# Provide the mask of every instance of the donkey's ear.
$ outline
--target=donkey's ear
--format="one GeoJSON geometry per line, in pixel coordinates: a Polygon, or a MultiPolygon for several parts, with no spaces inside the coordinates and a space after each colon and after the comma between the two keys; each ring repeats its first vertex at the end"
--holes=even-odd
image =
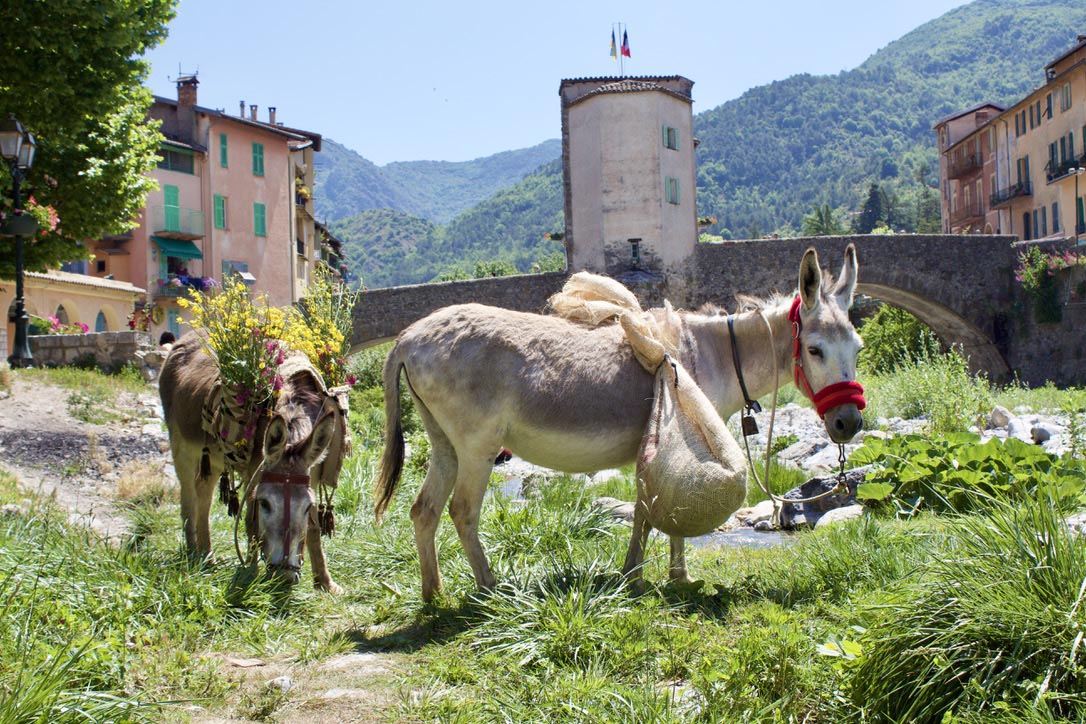
{"type": "Polygon", "coordinates": [[[336,431],[338,408],[333,399],[329,397],[322,410],[302,451],[302,456],[307,469],[323,459],[328,450],[336,431]]]}
{"type": "Polygon", "coordinates": [[[278,464],[284,453],[289,437],[289,430],[286,420],[280,415],[275,415],[269,424],[264,439],[264,459],[266,467],[273,468],[278,464]]]}
{"type": "Polygon", "coordinates": [[[805,253],[801,261],[799,273],[799,292],[805,312],[812,312],[820,302],[821,274],[816,250],[812,246],[805,253]]]}
{"type": "Polygon", "coordinates": [[[840,275],[832,293],[840,307],[845,310],[850,309],[853,303],[853,295],[857,280],[858,266],[854,244],[849,244],[845,251],[845,256],[840,275]]]}

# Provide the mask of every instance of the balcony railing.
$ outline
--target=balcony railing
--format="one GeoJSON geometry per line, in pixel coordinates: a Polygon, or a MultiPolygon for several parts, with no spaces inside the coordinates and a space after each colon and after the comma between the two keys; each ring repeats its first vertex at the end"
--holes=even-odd
{"type": "Polygon", "coordinates": [[[951,214],[951,224],[958,224],[970,220],[983,218],[985,214],[985,210],[980,202],[971,202],[971,203],[958,206],[951,214]]]}
{"type": "Polygon", "coordinates": [[[1079,167],[1086,167],[1086,154],[1082,158],[1067,160],[1057,165],[1053,166],[1050,164],[1046,171],[1047,182],[1052,182],[1068,175],[1075,169],[1079,167]]]}
{"type": "Polygon", "coordinates": [[[172,274],[165,277],[158,278],[153,288],[153,297],[158,298],[179,298],[187,296],[189,290],[193,289],[197,291],[207,291],[216,286],[215,280],[204,277],[180,277],[172,274]]]}
{"type": "Polygon", "coordinates": [[[191,240],[204,237],[204,222],[202,210],[170,206],[154,206],[150,208],[152,233],[161,237],[191,240]]]}
{"type": "Polygon", "coordinates": [[[953,179],[959,178],[969,173],[980,170],[983,166],[983,159],[980,153],[976,153],[967,155],[963,158],[952,161],[948,169],[948,178],[953,179]]]}
{"type": "Polygon", "coordinates": [[[990,197],[990,206],[994,208],[1006,203],[1015,198],[1026,196],[1030,196],[1032,193],[1029,181],[1026,180],[998,190],[992,193],[990,197]]]}

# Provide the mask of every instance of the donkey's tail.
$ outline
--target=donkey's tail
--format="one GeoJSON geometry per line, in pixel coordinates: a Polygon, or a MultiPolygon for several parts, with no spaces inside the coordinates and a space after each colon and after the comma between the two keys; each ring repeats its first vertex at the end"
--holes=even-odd
{"type": "Polygon", "coordinates": [[[404,460],[404,438],[400,400],[400,377],[404,365],[400,358],[398,345],[392,349],[386,360],[383,371],[383,378],[385,409],[385,442],[375,492],[376,501],[375,506],[376,522],[380,523],[395,492],[401,476],[404,460]]]}

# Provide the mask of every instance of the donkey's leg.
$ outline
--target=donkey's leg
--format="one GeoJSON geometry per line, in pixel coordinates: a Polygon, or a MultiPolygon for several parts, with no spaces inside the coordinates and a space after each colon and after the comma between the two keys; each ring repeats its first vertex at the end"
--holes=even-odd
{"type": "Polygon", "coordinates": [[[423,420],[431,445],[431,458],[429,468],[410,512],[413,524],[422,580],[422,599],[430,602],[442,585],[438,568],[435,544],[435,536],[442,512],[456,481],[458,463],[456,453],[449,440],[425,407],[417,403],[417,408],[423,420]]]}
{"type": "Polygon", "coordinates": [[[492,445],[473,447],[473,453],[457,455],[459,463],[456,482],[449,511],[470,564],[479,590],[484,592],[492,590],[496,583],[478,536],[478,526],[482,502],[493,466],[495,457],[492,445]]]}
{"type": "Polygon", "coordinates": [[[197,475],[195,479],[195,498],[196,534],[197,546],[202,556],[210,557],[212,550],[210,527],[210,511],[214,495],[221,470],[217,470],[212,466],[210,475],[205,478],[197,475]]]}
{"type": "Polygon", "coordinates": [[[688,574],[685,558],[685,538],[680,536],[670,536],[670,557],[669,576],[671,580],[680,583],[690,583],[691,580],[688,574]]]}
{"type": "Polygon", "coordinates": [[[309,553],[315,588],[334,594],[343,594],[343,589],[333,581],[327,569],[326,558],[322,547],[320,525],[311,520],[308,525],[306,542],[309,553]]]}
{"type": "Polygon", "coordinates": [[[180,434],[173,434],[170,438],[175,471],[179,482],[180,506],[186,553],[201,560],[210,553],[209,540],[206,547],[201,547],[197,531],[199,516],[197,478],[199,473],[201,452],[193,451],[190,446],[185,446],[179,441],[180,434]]]}
{"type": "Polygon", "coordinates": [[[644,551],[648,535],[651,527],[648,520],[643,501],[639,498],[635,504],[631,540],[622,570],[622,574],[628,579],[633,590],[638,593],[642,592],[644,588],[641,569],[644,561],[644,551]]]}

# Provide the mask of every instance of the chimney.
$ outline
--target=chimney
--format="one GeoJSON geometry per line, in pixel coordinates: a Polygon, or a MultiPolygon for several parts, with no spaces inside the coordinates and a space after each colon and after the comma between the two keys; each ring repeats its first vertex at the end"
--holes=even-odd
{"type": "Polygon", "coordinates": [[[177,97],[179,106],[186,106],[191,107],[196,105],[197,101],[197,91],[198,81],[196,75],[183,75],[178,77],[176,84],[177,86],[177,97]]]}
{"type": "Polygon", "coordinates": [[[239,117],[244,118],[245,114],[245,102],[246,101],[242,100],[239,103],[239,117]]]}
{"type": "Polygon", "coordinates": [[[258,105],[254,104],[250,104],[249,109],[250,107],[250,120],[255,121],[257,120],[257,115],[258,105]]]}
{"type": "Polygon", "coordinates": [[[269,115],[269,124],[275,125],[276,121],[276,107],[272,106],[268,107],[269,115]]]}

